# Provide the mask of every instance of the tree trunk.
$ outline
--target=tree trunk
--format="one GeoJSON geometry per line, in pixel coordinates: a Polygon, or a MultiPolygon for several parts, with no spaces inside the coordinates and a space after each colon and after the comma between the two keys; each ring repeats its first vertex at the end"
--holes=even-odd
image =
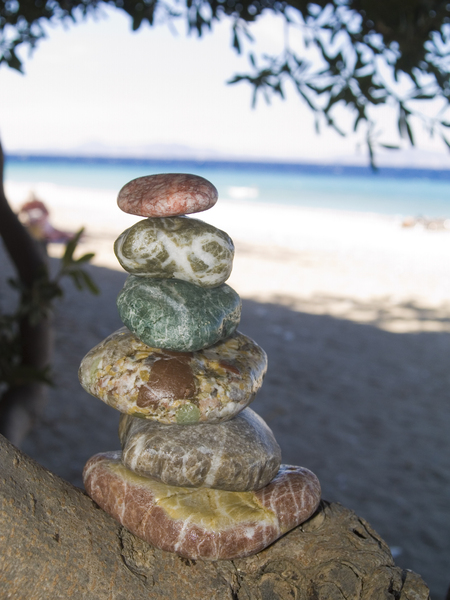
{"type": "MultiPolygon", "coordinates": [[[[21,283],[27,288],[31,288],[36,280],[47,267],[46,254],[42,247],[30,236],[8,204],[3,185],[4,161],[3,151],[0,143],[0,233],[8,253],[15,267],[21,283]]],[[[36,419],[42,411],[46,398],[46,388],[44,384],[38,383],[10,387],[0,399],[0,432],[18,446],[32,427],[36,419]]],[[[22,365],[40,370],[47,367],[50,363],[52,344],[51,325],[50,318],[43,319],[38,325],[32,325],[27,318],[23,318],[20,325],[22,352],[22,365]]]]}
{"type": "Polygon", "coordinates": [[[82,491],[54,475],[23,454],[0,435],[0,542],[0,598],[19,600],[53,600],[73,598],[77,600],[147,600],[151,599],[196,600],[429,600],[428,589],[419,576],[395,566],[388,547],[364,520],[340,505],[323,502],[313,517],[255,556],[239,560],[210,562],[189,560],[156,549],[132,535],[99,508],[82,491]]]}

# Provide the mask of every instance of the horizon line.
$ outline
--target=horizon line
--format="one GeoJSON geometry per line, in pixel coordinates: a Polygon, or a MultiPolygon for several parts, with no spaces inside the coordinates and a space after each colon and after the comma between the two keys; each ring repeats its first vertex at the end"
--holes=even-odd
{"type": "Polygon", "coordinates": [[[299,160],[251,158],[222,158],[176,157],[124,156],[88,154],[76,154],[68,152],[57,152],[14,151],[5,153],[5,159],[22,160],[66,161],[103,164],[119,163],[140,164],[191,164],[197,166],[209,167],[240,168],[259,167],[280,169],[288,171],[307,172],[318,172],[334,174],[353,174],[372,175],[377,174],[401,176],[433,174],[445,179],[450,178],[450,168],[417,166],[393,166],[379,165],[374,168],[368,163],[367,165],[332,162],[311,162],[299,160]]]}

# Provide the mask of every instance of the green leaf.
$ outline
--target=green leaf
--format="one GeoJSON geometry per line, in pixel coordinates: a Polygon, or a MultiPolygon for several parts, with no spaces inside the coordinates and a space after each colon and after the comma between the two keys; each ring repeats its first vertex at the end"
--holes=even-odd
{"type": "Polygon", "coordinates": [[[319,117],[317,113],[315,113],[314,118],[314,120],[315,130],[318,136],[320,133],[320,126],[319,117]]]}
{"type": "Polygon", "coordinates": [[[431,100],[435,98],[436,97],[435,94],[419,93],[412,96],[412,99],[417,100],[431,100]]]}
{"type": "Polygon", "coordinates": [[[414,146],[415,144],[413,136],[412,129],[409,122],[408,118],[405,118],[405,121],[406,129],[411,145],[414,146]]]}
{"type": "Polygon", "coordinates": [[[230,85],[243,81],[249,81],[249,77],[247,76],[239,75],[235,75],[233,78],[227,81],[227,84],[230,85]]]}
{"type": "Polygon", "coordinates": [[[378,169],[375,162],[375,157],[374,153],[373,146],[369,138],[367,140],[367,145],[369,153],[370,161],[370,165],[373,171],[377,171],[378,169]]]}
{"type": "Polygon", "coordinates": [[[234,28],[233,31],[233,42],[232,44],[234,48],[237,52],[239,55],[241,52],[241,48],[236,28],[234,28]]]}
{"type": "Polygon", "coordinates": [[[143,18],[143,16],[141,15],[134,15],[132,23],[132,30],[135,31],[139,28],[142,22],[143,18]]]}
{"type": "MultiPolygon", "coordinates": [[[[301,85],[297,83],[297,87],[296,85],[298,91],[302,97],[306,102],[311,109],[316,113],[317,109],[314,105],[311,100],[308,96],[303,90],[301,85]]],[[[316,114],[315,117],[316,119],[316,114]]]]}
{"type": "Polygon", "coordinates": [[[82,290],[86,289],[93,293],[93,294],[97,295],[101,292],[87,272],[79,268],[74,268],[65,272],[73,281],[78,290],[82,291],[82,290]]]}
{"type": "Polygon", "coordinates": [[[345,92],[341,89],[338,93],[331,95],[330,96],[328,103],[324,110],[325,114],[327,114],[333,106],[335,104],[341,100],[344,99],[345,92]]]}
{"type": "Polygon", "coordinates": [[[9,67],[23,74],[22,64],[21,62],[14,52],[15,51],[10,50],[10,55],[6,60],[6,61],[9,67]]]}
{"type": "Polygon", "coordinates": [[[325,93],[331,91],[335,84],[333,83],[326,85],[322,85],[314,83],[306,82],[305,85],[315,92],[319,94],[325,93]]]}
{"type": "Polygon", "coordinates": [[[257,96],[258,87],[256,86],[255,85],[253,92],[252,100],[252,104],[251,105],[252,109],[254,109],[256,108],[257,96]]]}
{"type": "Polygon", "coordinates": [[[87,289],[92,293],[96,295],[100,294],[100,290],[87,272],[83,270],[82,272],[80,269],[80,273],[87,289]]]}
{"type": "Polygon", "coordinates": [[[360,122],[364,120],[367,121],[367,116],[366,116],[364,108],[363,108],[358,111],[358,115],[355,120],[353,129],[355,133],[356,131],[358,126],[360,122]]]}
{"type": "Polygon", "coordinates": [[[441,137],[444,142],[450,151],[450,141],[448,141],[442,134],[441,137]]]}
{"type": "Polygon", "coordinates": [[[404,138],[408,136],[407,114],[407,113],[403,105],[400,105],[399,108],[398,127],[399,133],[402,138],[404,138]]]}
{"type": "Polygon", "coordinates": [[[67,275],[72,279],[77,289],[81,291],[83,288],[83,283],[82,279],[80,275],[80,271],[76,270],[69,270],[71,271],[67,271],[67,275]]]}
{"type": "Polygon", "coordinates": [[[64,266],[68,266],[73,260],[73,255],[76,248],[81,237],[84,232],[84,228],[81,228],[75,235],[66,245],[64,254],[62,258],[62,262],[64,266]]]}
{"type": "Polygon", "coordinates": [[[273,86],[274,91],[278,93],[281,97],[283,99],[285,98],[282,87],[280,82],[279,82],[273,86]]]}
{"type": "Polygon", "coordinates": [[[95,256],[95,253],[88,253],[73,261],[77,264],[80,264],[88,262],[95,256]]]}

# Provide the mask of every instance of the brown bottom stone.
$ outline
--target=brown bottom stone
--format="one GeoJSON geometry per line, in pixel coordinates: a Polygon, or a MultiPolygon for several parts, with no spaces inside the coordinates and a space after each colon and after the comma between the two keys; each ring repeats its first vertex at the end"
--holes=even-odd
{"type": "Polygon", "coordinates": [[[204,488],[195,489],[169,486],[155,480],[136,475],[121,464],[121,452],[109,452],[95,455],[87,462],[83,474],[86,491],[95,502],[130,531],[147,542],[163,550],[174,552],[187,558],[211,560],[243,558],[261,551],[285,533],[309,518],[315,512],[320,500],[320,485],[316,476],[306,468],[283,465],[271,483],[256,492],[233,492],[204,488]]]}

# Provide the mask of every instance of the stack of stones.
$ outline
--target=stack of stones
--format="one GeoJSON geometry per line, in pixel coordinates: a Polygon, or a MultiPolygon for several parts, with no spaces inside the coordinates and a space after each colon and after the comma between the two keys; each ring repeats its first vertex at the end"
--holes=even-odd
{"type": "Polygon", "coordinates": [[[120,263],[130,274],[116,302],[124,326],[91,350],[81,362],[80,381],[85,390],[121,412],[119,432],[122,451],[97,454],[87,462],[83,475],[87,492],[96,503],[137,536],[163,550],[175,552],[187,558],[212,560],[244,557],[260,551],[313,514],[320,500],[320,485],[315,475],[303,467],[281,465],[281,451],[268,425],[248,407],[261,386],[267,367],[266,353],[250,338],[237,331],[242,306],[238,294],[224,283],[231,272],[235,246],[227,234],[202,221],[184,216],[213,207],[219,194],[213,185],[198,175],[166,174],[139,178],[128,183],[119,193],[118,204],[124,212],[147,217],[122,233],[115,243],[115,253],[120,263]]]}

